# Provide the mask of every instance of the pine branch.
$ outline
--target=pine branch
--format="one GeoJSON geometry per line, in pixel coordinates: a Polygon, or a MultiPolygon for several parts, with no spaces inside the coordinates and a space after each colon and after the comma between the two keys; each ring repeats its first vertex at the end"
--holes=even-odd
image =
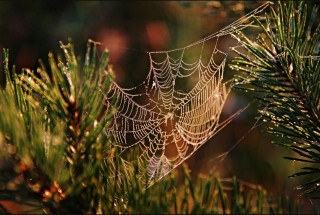
{"type": "Polygon", "coordinates": [[[30,201],[35,203],[34,208],[42,208],[41,201],[46,190],[50,190],[50,187],[54,180],[60,180],[57,173],[66,174],[65,169],[61,164],[63,153],[63,146],[59,142],[61,135],[61,127],[57,124],[56,128],[52,131],[52,139],[56,142],[50,141],[47,150],[43,140],[46,133],[40,122],[42,121],[41,116],[37,114],[37,109],[31,109],[29,104],[25,99],[27,95],[18,84],[18,76],[14,73],[12,74],[13,78],[11,78],[8,67],[8,51],[4,51],[5,61],[5,70],[7,82],[4,90],[0,92],[0,127],[1,161],[6,164],[4,168],[2,167],[0,172],[1,180],[0,199],[5,200],[14,201],[22,205],[30,205],[30,201]]]}
{"type": "Polygon", "coordinates": [[[106,136],[104,132],[107,124],[110,120],[114,110],[104,105],[105,94],[111,83],[111,71],[106,69],[107,65],[108,51],[104,53],[97,64],[96,43],[89,42],[85,61],[82,66],[75,55],[71,42],[67,45],[60,43],[65,55],[65,61],[59,57],[56,64],[53,54],[49,54],[49,59],[52,78],[48,75],[43,64],[37,70],[37,74],[26,68],[19,77],[13,72],[13,77],[11,81],[8,67],[7,52],[5,52],[5,70],[7,78],[7,86],[4,95],[4,100],[1,104],[3,112],[1,114],[2,132],[11,138],[10,144],[17,150],[17,159],[28,158],[32,164],[28,164],[24,177],[32,180],[36,183],[41,182],[40,185],[31,183],[30,187],[40,187],[37,191],[42,203],[52,212],[62,212],[66,209],[66,205],[75,209],[78,204],[82,204],[78,212],[87,212],[96,213],[104,193],[94,194],[98,191],[102,190],[104,186],[101,176],[101,170],[104,165],[103,160],[104,154],[111,137],[106,136]],[[14,103],[16,104],[15,108],[8,107],[14,103]],[[19,112],[21,117],[15,117],[19,112]],[[81,192],[83,197],[79,198],[81,192]],[[5,112],[10,110],[9,114],[5,112]]]}
{"type": "Polygon", "coordinates": [[[113,71],[107,69],[108,50],[104,51],[98,63],[96,57],[96,43],[89,41],[85,61],[83,65],[80,64],[80,59],[76,57],[73,47],[71,43],[65,45],[61,42],[61,47],[64,52],[65,61],[59,56],[57,64],[52,53],[49,54],[49,60],[52,78],[48,76],[44,66],[43,66],[36,71],[40,74],[40,78],[30,70],[25,70],[25,73],[20,76],[20,83],[24,90],[30,94],[28,101],[35,106],[39,106],[43,108],[43,113],[47,119],[46,123],[49,130],[54,128],[57,122],[65,122],[65,154],[71,178],[66,187],[66,192],[69,196],[65,204],[84,204],[90,212],[95,213],[98,208],[102,193],[96,199],[92,196],[99,186],[103,187],[100,171],[103,165],[103,150],[109,147],[106,144],[110,143],[110,137],[106,136],[104,132],[107,124],[110,120],[114,111],[113,109],[104,105],[104,101],[105,97],[104,92],[108,92],[109,86],[111,85],[112,77],[109,73],[113,71]],[[85,198],[79,199],[78,195],[83,192],[87,193],[85,198]],[[87,201],[88,197],[92,202],[87,201]]]}
{"type": "MultiPolygon", "coordinates": [[[[253,92],[261,102],[262,110],[267,106],[266,111],[261,111],[264,119],[270,121],[271,123],[267,132],[275,136],[283,137],[283,141],[277,144],[287,147],[298,153],[301,157],[293,158],[288,159],[306,162],[310,162],[319,164],[320,152],[320,79],[319,71],[320,65],[319,57],[320,53],[320,30],[319,19],[317,15],[318,7],[314,6],[310,14],[308,12],[306,3],[300,1],[296,10],[294,6],[296,2],[291,1],[288,3],[280,3],[276,4],[278,11],[271,9],[271,15],[266,14],[266,24],[262,24],[258,19],[254,19],[263,32],[259,36],[258,40],[255,42],[248,38],[241,32],[234,36],[247,51],[248,55],[235,50],[239,57],[235,59],[231,68],[245,72],[246,76],[238,76],[234,87],[241,90],[253,92]]],[[[308,193],[319,192],[316,182],[308,185],[312,189],[305,192],[308,193]]],[[[308,173],[319,177],[319,172],[314,171],[308,173]]],[[[294,176],[302,174],[299,173],[294,176]]]]}

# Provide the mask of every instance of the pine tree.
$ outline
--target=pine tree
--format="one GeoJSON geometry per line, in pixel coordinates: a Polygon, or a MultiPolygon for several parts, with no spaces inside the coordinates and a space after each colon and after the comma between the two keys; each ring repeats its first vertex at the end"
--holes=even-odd
{"type": "Polygon", "coordinates": [[[262,31],[257,41],[250,39],[241,32],[234,36],[245,49],[248,52],[241,52],[234,49],[237,53],[239,57],[234,60],[233,69],[242,71],[246,75],[241,75],[236,78],[235,88],[254,94],[260,103],[260,112],[265,122],[269,120],[268,128],[266,132],[280,138],[275,144],[286,147],[297,153],[297,157],[285,157],[288,159],[296,161],[304,162],[306,166],[301,169],[303,170],[289,177],[304,175],[310,175],[315,178],[299,187],[297,189],[304,189],[303,194],[314,194],[314,197],[319,196],[320,168],[319,170],[320,156],[320,54],[320,31],[318,6],[314,5],[311,11],[307,8],[315,2],[291,2],[278,2],[275,6],[276,9],[271,8],[271,15],[266,14],[266,23],[264,24],[255,18],[256,23],[262,31]]]}

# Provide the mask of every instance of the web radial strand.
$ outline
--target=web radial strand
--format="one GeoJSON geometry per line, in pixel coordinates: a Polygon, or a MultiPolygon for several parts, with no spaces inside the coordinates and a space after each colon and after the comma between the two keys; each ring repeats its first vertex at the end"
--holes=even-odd
{"type": "Polygon", "coordinates": [[[132,175],[134,171],[134,162],[138,162],[140,178],[142,183],[147,179],[150,183],[161,178],[192,155],[195,151],[217,132],[225,123],[219,122],[222,109],[230,91],[230,87],[222,80],[227,57],[227,53],[218,49],[219,38],[233,34],[237,31],[252,26],[250,18],[263,11],[270,3],[265,3],[245,16],[221,30],[187,46],[182,48],[166,51],[148,52],[150,63],[150,70],[145,81],[135,87],[125,89],[114,83],[106,95],[107,105],[116,108],[112,124],[105,133],[114,136],[116,147],[120,149],[120,156],[123,161],[126,174],[132,175]],[[138,159],[126,160],[124,154],[131,148],[139,148],[138,159]],[[200,47],[200,52],[195,59],[187,56],[195,47],[200,47]],[[215,40],[213,47],[209,47],[211,56],[204,56],[206,44],[215,40]]]}

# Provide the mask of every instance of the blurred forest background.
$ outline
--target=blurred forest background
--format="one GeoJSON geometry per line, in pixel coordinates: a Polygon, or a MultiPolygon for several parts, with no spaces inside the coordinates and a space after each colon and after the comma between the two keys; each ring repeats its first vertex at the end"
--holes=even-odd
{"type": "MultiPolygon", "coordinates": [[[[117,81],[121,87],[135,86],[144,80],[149,70],[148,56],[145,51],[167,50],[185,46],[219,30],[252,10],[263,3],[254,1],[198,2],[173,2],[165,1],[149,2],[145,1],[135,2],[113,2],[109,1],[97,2],[75,1],[30,1],[26,2],[18,1],[0,1],[0,48],[10,48],[10,62],[16,65],[19,72],[23,67],[36,68],[39,57],[47,63],[48,52],[60,53],[59,40],[66,42],[68,37],[72,38],[76,51],[84,56],[87,41],[89,38],[102,43],[101,52],[107,47],[110,51],[110,62],[113,66],[117,81]]],[[[253,104],[195,153],[187,162],[193,178],[206,177],[210,171],[215,170],[222,177],[231,177],[235,175],[241,180],[254,184],[259,184],[277,196],[298,194],[292,189],[304,178],[288,179],[288,175],[295,173],[299,168],[299,164],[282,158],[289,155],[289,151],[271,144],[271,137],[261,132],[264,124],[248,133],[256,121],[258,115],[255,102],[253,104]],[[230,153],[223,161],[216,158],[228,150],[245,135],[245,138],[230,153]]],[[[253,99],[233,90],[222,113],[225,118],[250,103],[253,99]]],[[[219,43],[231,57],[235,55],[227,48],[235,42],[230,38],[226,38],[219,43]]],[[[227,79],[233,77],[234,73],[226,66],[225,76],[227,79]]]]}

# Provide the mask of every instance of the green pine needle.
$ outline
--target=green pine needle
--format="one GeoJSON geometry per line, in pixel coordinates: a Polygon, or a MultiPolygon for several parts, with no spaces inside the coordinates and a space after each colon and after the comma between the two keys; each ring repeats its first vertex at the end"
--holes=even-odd
{"type": "MultiPolygon", "coordinates": [[[[291,1],[289,2],[279,2],[275,5],[278,11],[272,8],[271,15],[266,14],[266,23],[262,24],[258,19],[254,19],[260,27],[262,32],[259,37],[255,42],[248,38],[241,32],[234,36],[245,49],[248,53],[242,53],[235,50],[238,55],[231,68],[241,71],[246,75],[241,75],[236,78],[235,88],[251,93],[255,93],[261,104],[261,113],[264,119],[271,123],[267,131],[267,133],[280,137],[283,141],[276,143],[289,148],[298,153],[300,157],[288,159],[304,162],[319,164],[320,150],[320,60],[320,30],[318,6],[314,6],[310,12],[307,7],[308,3],[291,1]]],[[[319,193],[318,185],[315,182],[306,187],[308,194],[313,193],[319,193]]],[[[318,171],[312,171],[307,173],[312,174],[316,177],[320,175],[318,171]]],[[[307,174],[306,172],[301,172],[294,175],[295,176],[307,174]]]]}

